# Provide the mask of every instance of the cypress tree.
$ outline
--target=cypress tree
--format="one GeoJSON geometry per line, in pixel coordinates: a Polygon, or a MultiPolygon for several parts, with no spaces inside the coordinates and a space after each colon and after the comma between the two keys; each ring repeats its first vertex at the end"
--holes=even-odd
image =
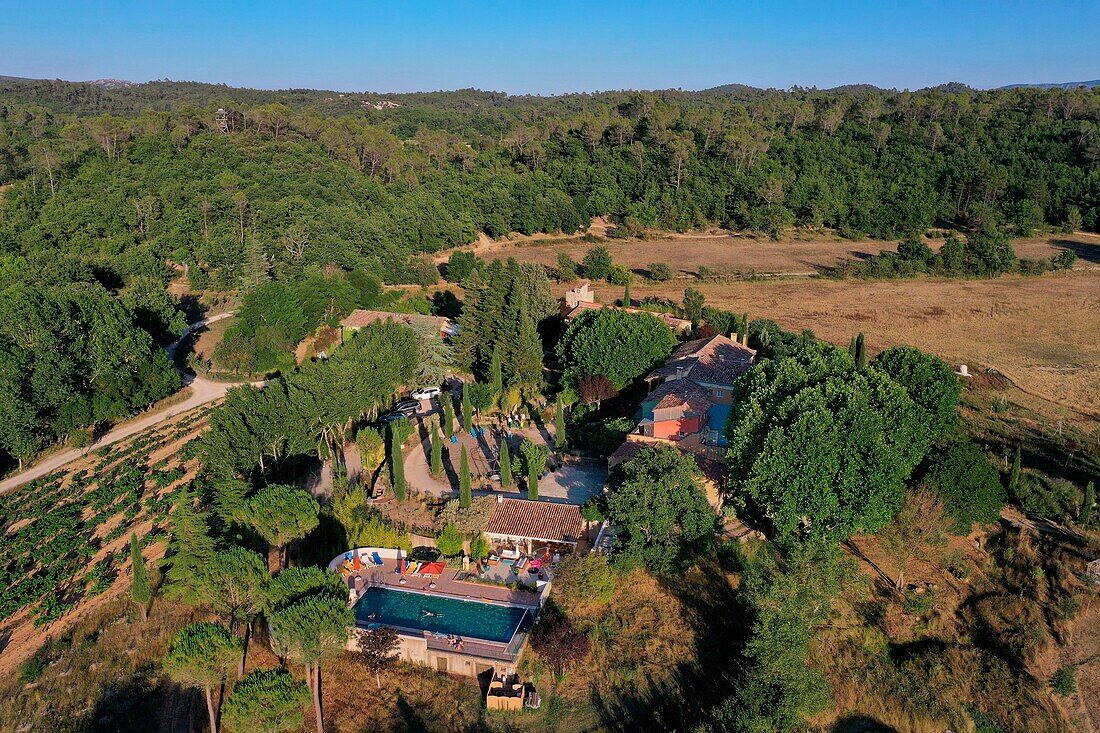
{"type": "Polygon", "coordinates": [[[1088,526],[1091,521],[1093,507],[1095,503],[1095,487],[1093,481],[1089,481],[1086,486],[1083,500],[1079,517],[1079,523],[1084,526],[1088,526]]]}
{"type": "Polygon", "coordinates": [[[470,508],[472,501],[472,482],[466,446],[464,444],[461,449],[460,470],[459,474],[460,486],[460,506],[463,508],[470,508]]]}
{"type": "Polygon", "coordinates": [[[533,463],[528,462],[528,487],[527,498],[530,500],[539,500],[538,481],[538,477],[533,463]]]}
{"type": "Polygon", "coordinates": [[[624,285],[623,306],[628,307],[632,306],[631,289],[631,281],[629,278],[624,285]]]}
{"type": "Polygon", "coordinates": [[[441,476],[443,472],[442,450],[443,444],[443,439],[440,433],[437,425],[433,423],[431,432],[430,469],[432,474],[437,477],[441,476]]]}
{"type": "Polygon", "coordinates": [[[1008,485],[1008,493],[1010,497],[1016,497],[1021,471],[1021,448],[1017,446],[1015,453],[1013,462],[1009,476],[1008,485]]]}
{"type": "Polygon", "coordinates": [[[407,485],[404,472],[402,448],[397,435],[393,430],[391,424],[390,435],[390,459],[391,481],[396,498],[403,501],[407,495],[407,485]]]}
{"type": "Polygon", "coordinates": [[[141,549],[141,545],[136,534],[132,531],[130,541],[131,559],[133,571],[131,590],[131,599],[140,611],[143,620],[147,620],[149,607],[153,596],[152,588],[141,549]]]}
{"type": "Polygon", "coordinates": [[[499,464],[500,462],[500,481],[502,489],[507,489],[512,483],[512,476],[509,447],[507,441],[503,440],[500,445],[499,464]]]}
{"type": "Polygon", "coordinates": [[[747,346],[749,329],[749,315],[746,311],[741,317],[740,326],[738,333],[738,341],[747,346]]]}
{"type": "Polygon", "coordinates": [[[865,368],[867,363],[865,341],[864,333],[859,333],[856,338],[855,345],[856,348],[855,361],[857,368],[861,369],[865,368]]]}
{"type": "Polygon", "coordinates": [[[442,425],[444,436],[449,439],[453,434],[454,412],[453,395],[448,392],[441,395],[442,399],[443,425],[442,425]]]}
{"type": "Polygon", "coordinates": [[[564,407],[559,394],[556,401],[555,408],[555,444],[558,451],[564,450],[567,444],[567,436],[564,415],[564,407]]]}
{"type": "Polygon", "coordinates": [[[494,395],[499,396],[503,390],[503,380],[501,358],[500,348],[498,343],[493,349],[490,370],[491,387],[494,395]]]}
{"type": "Polygon", "coordinates": [[[851,358],[855,362],[857,355],[856,336],[853,336],[850,340],[848,351],[851,358]]]}
{"type": "Polygon", "coordinates": [[[471,429],[472,425],[472,407],[469,395],[468,384],[464,382],[462,390],[462,417],[463,427],[468,433],[471,429]]]}

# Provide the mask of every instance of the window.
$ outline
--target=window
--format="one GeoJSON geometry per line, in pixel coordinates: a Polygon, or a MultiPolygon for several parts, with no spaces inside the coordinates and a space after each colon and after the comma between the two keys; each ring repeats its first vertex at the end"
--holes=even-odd
{"type": "Polygon", "coordinates": [[[725,395],[725,390],[720,389],[716,389],[714,393],[715,397],[724,397],[725,395]]]}

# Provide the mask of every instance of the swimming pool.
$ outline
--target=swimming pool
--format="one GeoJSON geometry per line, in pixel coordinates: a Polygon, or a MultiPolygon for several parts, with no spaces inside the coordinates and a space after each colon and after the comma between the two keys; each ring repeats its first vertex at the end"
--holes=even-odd
{"type": "Polygon", "coordinates": [[[373,587],[366,590],[354,608],[357,624],[381,623],[385,625],[505,643],[510,642],[516,630],[524,620],[527,610],[521,607],[491,604],[388,588],[373,587]]]}

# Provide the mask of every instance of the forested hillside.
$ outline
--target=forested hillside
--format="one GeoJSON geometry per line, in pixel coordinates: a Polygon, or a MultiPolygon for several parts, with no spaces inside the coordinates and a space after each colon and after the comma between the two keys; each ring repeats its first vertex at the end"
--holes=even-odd
{"type": "Polygon", "coordinates": [[[75,429],[134,410],[170,392],[173,378],[152,348],[179,322],[163,288],[182,270],[191,289],[243,293],[268,280],[302,283],[347,307],[369,306],[380,282],[427,284],[439,276],[427,255],[474,241],[481,234],[576,232],[597,215],[614,221],[613,237],[712,225],[777,234],[789,226],[830,227],[845,236],[903,237],[934,226],[1025,234],[1043,224],[1100,229],[1100,91],[1024,89],[982,92],[953,88],[893,94],[872,89],[765,91],[736,86],[703,92],[617,93],[538,98],[474,91],[400,95],[348,95],[319,91],[265,92],[191,83],[159,82],[118,89],[60,82],[4,81],[0,88],[0,310],[6,317],[0,343],[0,452],[21,458],[75,429]],[[93,319],[88,303],[100,303],[116,326],[101,344],[106,353],[132,353],[121,375],[102,368],[65,330],[93,319]],[[47,365],[48,390],[25,364],[47,365]],[[218,108],[227,110],[224,131],[215,119],[218,108]]]}

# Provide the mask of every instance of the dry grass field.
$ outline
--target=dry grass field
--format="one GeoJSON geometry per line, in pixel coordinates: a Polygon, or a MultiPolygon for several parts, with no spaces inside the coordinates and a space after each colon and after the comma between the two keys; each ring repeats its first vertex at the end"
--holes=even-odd
{"type": "MultiPolygon", "coordinates": [[[[1100,272],[1057,273],[1034,278],[1008,277],[995,280],[918,280],[878,281],[788,280],[769,282],[702,283],[697,286],[709,304],[774,320],[789,330],[811,329],[822,338],[845,345],[856,332],[864,332],[873,352],[898,344],[908,344],[936,353],[951,363],[995,368],[1027,392],[1094,417],[1100,417],[1100,272]]],[[[634,287],[635,299],[649,294],[682,298],[682,286],[634,287]]]]}
{"type": "MultiPolygon", "coordinates": [[[[854,258],[896,249],[897,241],[872,240],[852,241],[818,233],[789,236],[778,241],[719,231],[673,235],[647,240],[608,240],[604,243],[616,262],[642,273],[650,263],[663,262],[682,274],[694,275],[702,265],[716,272],[811,274],[833,265],[841,258],[854,258]]],[[[553,266],[562,250],[579,262],[592,244],[576,237],[552,239],[528,238],[505,242],[484,242],[476,248],[486,258],[514,258],[553,266]]],[[[1090,244],[1096,248],[1092,264],[1100,263],[1100,237],[1086,235],[1056,236],[1016,240],[1014,244],[1020,257],[1031,259],[1047,259],[1068,246],[1073,247],[1084,260],[1090,244]]],[[[933,250],[942,245],[942,239],[927,239],[933,250]]]]}
{"type": "MultiPolygon", "coordinates": [[[[809,272],[836,262],[837,258],[895,248],[896,242],[805,241],[790,239],[777,242],[710,233],[644,241],[607,241],[614,260],[641,273],[649,262],[664,261],[681,275],[668,283],[652,283],[638,277],[631,291],[635,300],[652,295],[680,300],[686,286],[703,291],[707,304],[776,321],[790,330],[812,329],[819,337],[845,345],[856,332],[864,332],[873,351],[905,343],[934,352],[954,364],[991,368],[1006,374],[1022,391],[1071,410],[1092,421],[1100,416],[1100,235],[1077,234],[1014,241],[1019,256],[1036,259],[1049,257],[1068,247],[1079,254],[1074,272],[983,280],[925,278],[888,281],[837,280],[807,277],[713,281],[691,277],[701,265],[721,273],[774,273],[809,272]]],[[[525,242],[494,247],[483,255],[553,264],[561,250],[579,260],[592,244],[574,240],[560,240],[553,244],[525,242]]],[[[621,296],[621,288],[601,283],[594,286],[601,300],[610,301],[621,296]]]]}

